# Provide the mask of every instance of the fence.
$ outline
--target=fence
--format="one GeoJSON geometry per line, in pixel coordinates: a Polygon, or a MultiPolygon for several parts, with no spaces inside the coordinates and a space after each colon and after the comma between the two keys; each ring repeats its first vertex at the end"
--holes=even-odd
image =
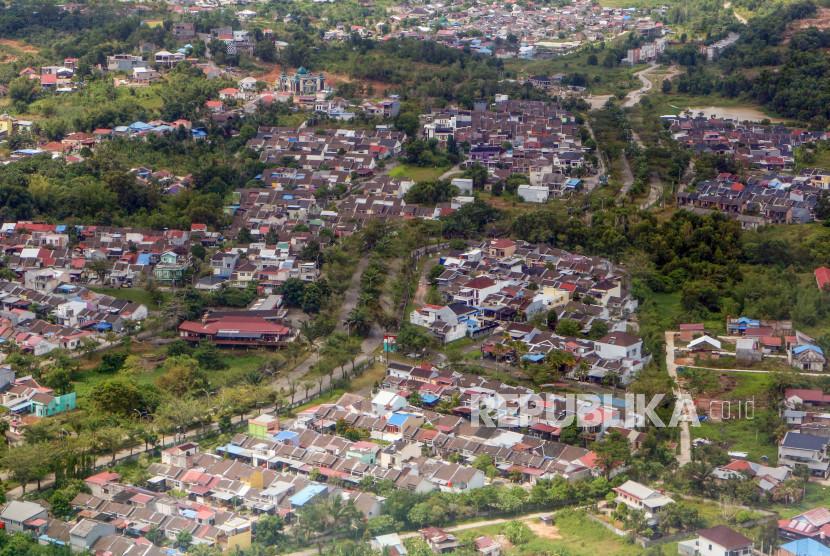
{"type": "MultiPolygon", "coordinates": [[[[293,401],[287,405],[287,410],[290,411],[307,403],[323,396],[329,393],[334,389],[331,381],[328,388],[322,389],[316,393],[308,395],[298,400],[293,401]]],[[[376,362],[376,358],[372,356],[356,364],[354,374],[357,375],[361,373],[376,362]]]]}

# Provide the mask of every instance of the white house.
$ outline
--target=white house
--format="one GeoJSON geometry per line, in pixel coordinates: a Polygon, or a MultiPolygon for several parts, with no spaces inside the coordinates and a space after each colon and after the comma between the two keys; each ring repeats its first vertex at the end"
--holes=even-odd
{"type": "Polygon", "coordinates": [[[718,340],[710,337],[706,335],[700,337],[691,341],[688,346],[689,350],[705,350],[709,349],[720,350],[722,346],[721,342],[718,340]]]}
{"type": "Polygon", "coordinates": [[[495,280],[486,276],[479,276],[462,285],[458,292],[454,297],[454,301],[476,306],[483,302],[487,297],[500,291],[506,282],[499,280],[495,280]]]}
{"type": "Polygon", "coordinates": [[[392,392],[386,391],[380,391],[372,401],[372,408],[373,412],[382,417],[387,416],[409,405],[406,399],[392,392]]]}
{"type": "Polygon", "coordinates": [[[456,178],[451,181],[451,185],[457,186],[461,195],[471,195],[473,190],[473,180],[469,178],[456,178]]]}
{"type": "MultiPolygon", "coordinates": [[[[413,310],[410,314],[410,324],[424,327],[428,327],[439,318],[439,313],[444,307],[436,305],[425,305],[424,307],[413,310]]],[[[451,310],[448,312],[454,315],[451,310]]]]}
{"type": "Polygon", "coordinates": [[[672,499],[655,490],[634,481],[628,480],[619,487],[613,489],[617,494],[615,501],[617,503],[623,503],[633,510],[643,510],[648,521],[649,525],[656,525],[659,521],[659,513],[663,507],[674,502],[672,499]]]}
{"type": "Polygon", "coordinates": [[[712,528],[699,531],[696,539],[685,540],[678,543],[678,554],[690,556],[739,556],[752,554],[754,545],[753,540],[723,525],[719,525],[712,528]]]}
{"type": "Polygon", "coordinates": [[[595,342],[595,352],[604,359],[608,359],[613,360],[627,358],[638,360],[642,358],[642,340],[634,335],[624,332],[612,332],[595,342]]]}
{"type": "Polygon", "coordinates": [[[517,195],[526,202],[535,203],[546,203],[548,200],[550,192],[548,186],[523,184],[518,186],[517,195]]]}

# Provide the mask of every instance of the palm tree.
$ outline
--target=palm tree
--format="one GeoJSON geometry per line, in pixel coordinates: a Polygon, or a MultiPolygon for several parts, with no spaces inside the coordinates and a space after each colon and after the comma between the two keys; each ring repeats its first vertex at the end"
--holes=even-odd
{"type": "Polygon", "coordinates": [[[360,334],[367,332],[371,325],[371,318],[368,312],[363,307],[357,306],[348,313],[345,323],[348,327],[349,333],[355,332],[360,334]]]}

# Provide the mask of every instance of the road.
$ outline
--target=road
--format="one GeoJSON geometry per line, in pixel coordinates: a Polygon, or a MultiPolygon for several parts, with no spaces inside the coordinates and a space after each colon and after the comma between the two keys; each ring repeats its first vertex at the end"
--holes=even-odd
{"type": "MultiPolygon", "coordinates": [[[[638,77],[642,84],[641,88],[629,94],[629,95],[621,105],[623,108],[632,107],[636,105],[644,95],[648,93],[654,86],[648,76],[662,66],[657,62],[651,62],[649,67],[634,74],[638,77]]],[[[669,68],[669,72],[664,78],[671,79],[680,72],[673,66],[669,68]]]]}
{"type": "MultiPolygon", "coordinates": [[[[669,375],[675,382],[675,395],[676,399],[680,399],[681,395],[686,395],[681,390],[677,378],[677,366],[674,360],[674,353],[675,349],[674,344],[675,331],[665,331],[666,353],[666,365],[669,375]]],[[[680,420],[680,449],[677,460],[681,467],[691,461],[691,441],[690,437],[689,422],[684,418],[680,420]]]]}
{"type": "MultiPolygon", "coordinates": [[[[741,23],[746,25],[748,23],[747,19],[740,15],[733,9],[733,14],[736,19],[741,23]]],[[[725,8],[730,8],[731,6],[731,2],[727,2],[723,4],[724,9],[725,8]]]]}
{"type": "MultiPolygon", "coordinates": [[[[115,462],[117,463],[122,460],[137,456],[142,453],[154,451],[152,447],[146,450],[143,443],[134,445],[131,450],[129,447],[116,452],[115,457],[115,462]]],[[[175,445],[193,439],[197,439],[202,431],[197,428],[175,436],[171,435],[166,435],[163,439],[162,445],[167,446],[172,439],[175,445]]],[[[113,458],[112,454],[100,455],[96,460],[95,467],[100,468],[107,467],[112,465],[113,458]]],[[[6,492],[7,499],[19,499],[23,494],[23,490],[20,485],[6,492]]],[[[50,475],[40,481],[41,490],[52,486],[54,482],[54,476],[50,475]]],[[[238,426],[242,424],[247,419],[247,415],[232,417],[231,422],[238,426]]],[[[37,481],[31,481],[26,486],[26,493],[30,493],[37,490],[37,481]]],[[[209,426],[205,427],[205,431],[212,430],[219,430],[218,423],[211,423],[209,426]]],[[[266,406],[259,409],[262,411],[274,411],[273,406],[266,406]]]]}
{"type": "MultiPolygon", "coordinates": [[[[584,186],[583,189],[584,193],[589,193],[597,187],[600,177],[604,176],[608,171],[604,161],[603,157],[597,148],[597,158],[599,166],[596,173],[583,179],[584,186]]],[[[585,124],[584,124],[589,133],[591,138],[596,142],[596,138],[593,130],[586,118],[585,124]]]]}

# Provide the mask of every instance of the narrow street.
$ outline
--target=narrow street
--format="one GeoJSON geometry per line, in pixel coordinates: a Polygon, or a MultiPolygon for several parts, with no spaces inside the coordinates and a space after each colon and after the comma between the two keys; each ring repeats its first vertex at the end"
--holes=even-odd
{"type": "MultiPolygon", "coordinates": [[[[676,399],[688,395],[681,391],[679,384],[677,382],[677,368],[674,355],[675,348],[674,343],[674,335],[677,333],[673,331],[665,331],[666,351],[666,365],[669,376],[675,381],[675,395],[676,399]]],[[[691,461],[691,442],[689,425],[686,414],[680,421],[680,442],[679,451],[677,458],[679,465],[683,466],[691,461]]]]}

